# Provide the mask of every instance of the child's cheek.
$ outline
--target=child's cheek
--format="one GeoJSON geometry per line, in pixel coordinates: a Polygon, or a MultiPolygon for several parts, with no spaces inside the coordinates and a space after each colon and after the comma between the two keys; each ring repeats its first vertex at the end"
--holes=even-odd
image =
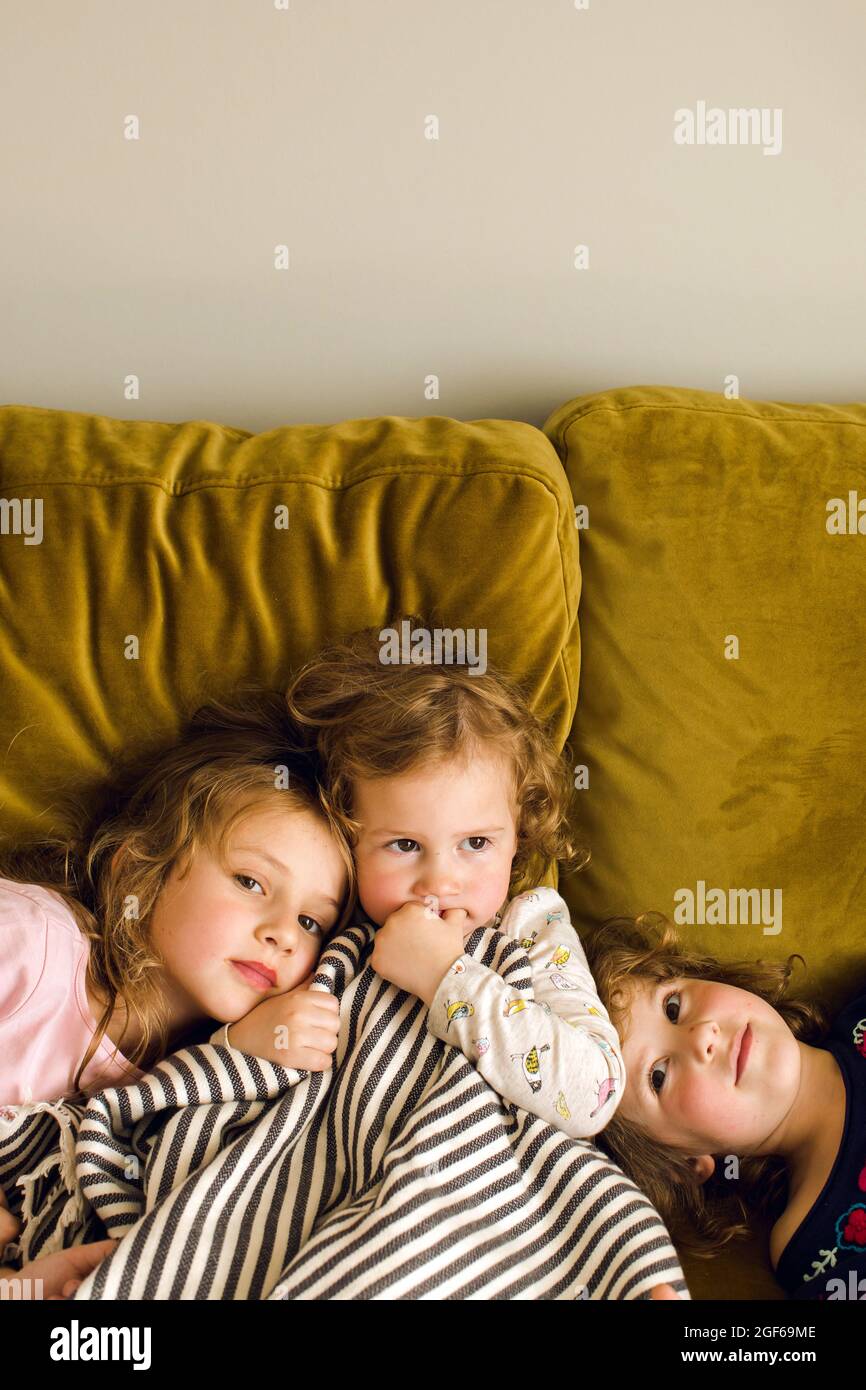
{"type": "Polygon", "coordinates": [[[683,1121],[694,1134],[708,1142],[715,1138],[731,1133],[736,1121],[722,1086],[709,1084],[708,1078],[694,1076],[680,1087],[680,1101],[683,1121]]]}
{"type": "Polygon", "coordinates": [[[370,892],[379,891],[396,877],[393,863],[381,853],[367,856],[358,862],[358,877],[359,887],[370,892]]]}
{"type": "Polygon", "coordinates": [[[467,875],[466,888],[466,904],[480,920],[489,918],[502,907],[508,895],[510,872],[510,864],[503,861],[493,862],[489,861],[472,866],[474,871],[467,875]]]}
{"type": "Polygon", "coordinates": [[[392,910],[403,903],[399,889],[400,869],[391,862],[376,855],[372,855],[357,859],[358,896],[363,910],[381,925],[392,910]]]}

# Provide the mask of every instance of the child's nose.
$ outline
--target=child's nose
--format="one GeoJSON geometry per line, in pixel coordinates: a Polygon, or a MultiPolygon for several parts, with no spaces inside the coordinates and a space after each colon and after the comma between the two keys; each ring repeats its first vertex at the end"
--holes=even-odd
{"type": "Polygon", "coordinates": [[[695,1023],[690,1032],[690,1046],[700,1061],[705,1061],[710,1054],[710,1050],[717,1051],[721,1050],[722,1046],[721,1032],[717,1023],[713,1020],[704,1020],[695,1023]]]}
{"type": "Polygon", "coordinates": [[[293,950],[297,949],[301,928],[297,918],[297,914],[283,914],[270,920],[266,927],[266,936],[272,939],[280,950],[293,950]]]}
{"type": "Polygon", "coordinates": [[[458,892],[460,888],[460,882],[458,876],[451,867],[445,864],[429,864],[416,880],[415,891],[422,898],[431,894],[439,898],[446,898],[458,892]]]}

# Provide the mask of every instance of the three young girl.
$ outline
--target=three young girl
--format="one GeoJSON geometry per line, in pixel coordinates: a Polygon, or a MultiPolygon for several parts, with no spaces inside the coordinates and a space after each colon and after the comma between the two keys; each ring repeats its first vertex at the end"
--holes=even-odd
{"type": "MultiPolygon", "coordinates": [[[[650,1199],[687,1248],[708,1255],[748,1227],[756,1206],[775,1216],[770,1253],[781,1282],[795,1297],[853,1297],[843,1276],[866,1274],[866,995],[856,997],[829,1034],[818,1007],[785,998],[791,965],[725,964],[685,950],[669,926],[660,935],[648,920],[610,922],[587,942],[592,971],[558,894],[537,884],[547,862],[578,863],[566,816],[570,790],[564,764],[512,685],[490,672],[479,684],[448,668],[387,666],[379,662],[374,631],[323,651],[299,673],[288,694],[200,710],[180,745],[156,760],[80,850],[56,847],[52,873],[33,883],[22,870],[0,882],[0,1105],[54,1098],[130,1081],[218,1020],[223,1044],[306,1071],[330,1067],[341,1021],[335,996],[309,987],[324,937],[348,921],[357,893],[361,910],[377,927],[371,961],[381,978],[425,1001],[430,1034],[460,1049],[504,1100],[541,1117],[573,1137],[593,1135],[650,1199]],[[493,926],[513,937],[515,972],[527,954],[532,965],[532,994],[510,986],[508,967],[493,969],[469,950],[473,934],[493,926]]],[[[0,1198],[0,1249],[17,1225],[0,1198]]]]}

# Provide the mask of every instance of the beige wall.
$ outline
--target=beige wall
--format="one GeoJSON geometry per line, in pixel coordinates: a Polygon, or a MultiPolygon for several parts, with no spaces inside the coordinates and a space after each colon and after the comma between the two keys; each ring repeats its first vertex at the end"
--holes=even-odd
{"type": "Polygon", "coordinates": [[[569,0],[291,0],[285,10],[264,0],[0,0],[2,221],[0,400],[150,419],[210,418],[255,431],[286,423],[388,414],[523,418],[536,424],[570,395],[616,385],[659,383],[721,390],[731,374],[746,397],[838,401],[866,399],[866,6],[859,0],[666,0],[591,0],[583,11],[569,0]],[[762,144],[677,144],[674,112],[711,107],[781,111],[781,150],[765,156],[762,144]],[[129,115],[140,121],[140,139],[123,137],[129,115]],[[577,245],[588,246],[589,268],[575,268],[577,245]],[[429,116],[439,119],[439,139],[424,135],[429,116]],[[127,399],[126,378],[138,378],[139,399],[127,399]],[[288,247],[288,270],[274,264],[279,245],[288,247]],[[438,377],[438,400],[424,388],[438,377]]]}

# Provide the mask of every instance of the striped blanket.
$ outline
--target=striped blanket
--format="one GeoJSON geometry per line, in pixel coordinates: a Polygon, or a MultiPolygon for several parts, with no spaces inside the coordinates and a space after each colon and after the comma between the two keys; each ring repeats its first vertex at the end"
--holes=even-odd
{"type": "MultiPolygon", "coordinates": [[[[689,1298],[679,1261],[659,1215],[635,1186],[591,1141],[570,1139],[545,1122],[500,1099],[460,1051],[428,1031],[424,1004],[386,982],[368,964],[374,928],[358,921],[326,945],[314,986],[334,991],[341,1001],[341,1028],[333,1069],[311,1073],[284,1068],[212,1042],[177,1051],[133,1086],[104,1090],[80,1106],[67,1101],[0,1110],[0,1184],[25,1224],[18,1244],[7,1247],[6,1263],[19,1263],[81,1241],[119,1236],[118,1248],[78,1287],[79,1300],[270,1299],[636,1299],[664,1281],[689,1298]]],[[[464,950],[532,997],[530,965],[519,942],[487,926],[471,935],[464,950]]]]}

